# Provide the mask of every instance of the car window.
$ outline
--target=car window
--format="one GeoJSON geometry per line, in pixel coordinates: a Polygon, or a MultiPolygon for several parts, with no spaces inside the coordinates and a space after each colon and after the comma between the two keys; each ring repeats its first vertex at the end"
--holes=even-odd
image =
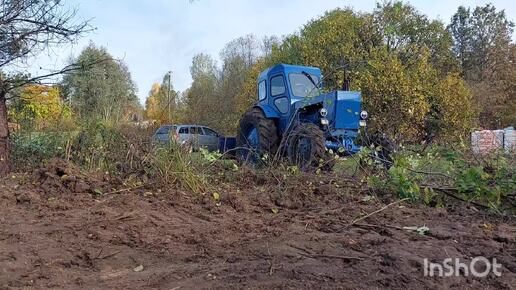
{"type": "Polygon", "coordinates": [[[264,80],[259,83],[258,90],[259,100],[264,100],[266,97],[266,85],[265,80],[264,80]]]}
{"type": "Polygon", "coordinates": [[[200,134],[199,131],[199,127],[189,127],[189,134],[200,134]]]}
{"type": "Polygon", "coordinates": [[[179,132],[179,134],[188,134],[188,127],[180,127],[179,132]]]}
{"type": "Polygon", "coordinates": [[[271,79],[271,95],[274,96],[280,95],[284,93],[285,93],[285,85],[284,80],[282,75],[278,75],[280,76],[276,76],[271,79]]]}
{"type": "Polygon", "coordinates": [[[209,128],[205,127],[203,128],[206,135],[213,136],[218,136],[218,134],[213,130],[209,128]]]}
{"type": "Polygon", "coordinates": [[[171,127],[169,126],[164,126],[160,127],[157,131],[156,134],[169,134],[171,127]]]}

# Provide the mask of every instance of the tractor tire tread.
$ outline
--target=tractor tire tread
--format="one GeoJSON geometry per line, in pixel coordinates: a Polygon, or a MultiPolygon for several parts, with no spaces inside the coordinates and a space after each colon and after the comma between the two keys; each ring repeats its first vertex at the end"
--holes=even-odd
{"type": "Polygon", "coordinates": [[[246,137],[243,133],[245,127],[251,123],[258,130],[260,145],[260,150],[263,153],[267,152],[271,155],[275,154],[278,148],[279,142],[279,137],[277,133],[277,128],[275,122],[271,119],[267,119],[263,111],[259,108],[253,107],[245,113],[240,121],[239,126],[237,137],[237,147],[241,147],[245,146],[246,142],[246,137]]]}
{"type": "MultiPolygon", "coordinates": [[[[289,137],[289,141],[291,141],[287,143],[295,142],[295,138],[302,135],[309,136],[313,139],[312,146],[314,146],[312,150],[312,156],[309,164],[304,165],[303,168],[299,168],[304,171],[309,171],[320,167],[320,161],[322,160],[326,163],[328,158],[324,141],[324,133],[317,125],[310,123],[301,124],[293,130],[289,137]]],[[[295,163],[295,156],[289,154],[289,156],[291,163],[295,163]]],[[[327,164],[322,167],[333,167],[333,163],[327,164]]],[[[293,146],[293,144],[289,144],[286,146],[293,146]]]]}

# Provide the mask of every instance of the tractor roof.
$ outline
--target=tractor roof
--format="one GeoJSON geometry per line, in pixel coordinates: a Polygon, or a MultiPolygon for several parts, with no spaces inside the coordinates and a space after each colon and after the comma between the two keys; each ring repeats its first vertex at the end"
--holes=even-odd
{"type": "Polygon", "coordinates": [[[320,77],[321,73],[320,69],[315,67],[302,66],[285,64],[277,64],[277,65],[270,67],[267,69],[261,72],[258,78],[259,82],[260,81],[278,73],[283,72],[287,75],[290,73],[300,73],[304,71],[310,74],[320,77]]]}

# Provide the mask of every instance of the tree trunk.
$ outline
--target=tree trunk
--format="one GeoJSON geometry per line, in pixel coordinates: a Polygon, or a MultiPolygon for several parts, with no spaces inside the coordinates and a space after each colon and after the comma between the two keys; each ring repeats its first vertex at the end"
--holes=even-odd
{"type": "Polygon", "coordinates": [[[8,118],[6,100],[6,93],[0,91],[0,177],[7,176],[10,172],[11,168],[9,131],[8,124],[8,118]]]}

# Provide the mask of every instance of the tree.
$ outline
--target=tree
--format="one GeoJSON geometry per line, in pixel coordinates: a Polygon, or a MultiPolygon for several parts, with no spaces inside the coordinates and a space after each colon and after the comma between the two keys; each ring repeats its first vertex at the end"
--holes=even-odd
{"type": "Polygon", "coordinates": [[[222,60],[222,67],[218,75],[218,87],[217,91],[219,107],[217,107],[216,116],[218,116],[216,121],[221,129],[226,132],[234,132],[241,116],[238,112],[237,108],[238,104],[237,98],[241,91],[246,80],[246,76],[258,59],[264,55],[270,54],[272,48],[277,42],[276,37],[264,38],[261,42],[253,35],[247,35],[233,40],[226,45],[219,55],[222,60]]]}
{"type": "Polygon", "coordinates": [[[353,84],[356,89],[362,91],[364,106],[370,114],[372,129],[380,130],[397,139],[408,142],[430,141],[435,138],[443,140],[453,137],[465,136],[468,132],[473,119],[471,96],[464,82],[456,73],[451,73],[442,77],[440,72],[429,64],[431,60],[430,51],[422,50],[420,54],[407,61],[403,61],[396,54],[390,53],[386,47],[381,47],[373,49],[367,69],[359,72],[353,84]]]}
{"type": "Polygon", "coordinates": [[[158,96],[160,89],[160,84],[155,82],[152,86],[145,103],[145,114],[147,119],[156,120],[160,120],[163,118],[162,111],[163,111],[160,105],[159,101],[158,96]]]}
{"type": "Polygon", "coordinates": [[[215,63],[211,56],[202,53],[194,56],[190,70],[193,82],[191,86],[185,94],[185,104],[188,113],[185,116],[184,121],[194,123],[200,123],[216,127],[217,123],[213,117],[213,116],[217,115],[213,113],[214,108],[218,107],[216,91],[217,87],[217,72],[215,63]]]}
{"type": "Polygon", "coordinates": [[[121,61],[116,60],[102,47],[97,47],[91,42],[81,53],[77,58],[69,60],[71,64],[76,63],[90,63],[100,59],[105,60],[87,70],[83,70],[65,73],[62,84],[65,90],[65,98],[70,105],[81,118],[100,118],[106,120],[120,121],[128,113],[123,109],[132,108],[139,102],[136,95],[136,87],[131,78],[130,72],[125,64],[121,61]]]}
{"type": "Polygon", "coordinates": [[[18,78],[19,73],[15,64],[25,60],[28,56],[35,55],[50,45],[58,45],[70,42],[88,29],[87,22],[76,22],[75,17],[75,12],[64,9],[60,0],[21,0],[17,1],[0,1],[0,71],[5,72],[0,74],[0,176],[4,176],[10,172],[10,148],[8,124],[8,116],[6,100],[14,96],[8,95],[12,90],[25,84],[30,83],[53,76],[78,67],[67,67],[62,70],[42,76],[30,77],[22,79],[18,78]]]}
{"type": "Polygon", "coordinates": [[[324,75],[323,83],[327,90],[341,89],[344,82],[344,67],[350,72],[352,80],[352,89],[361,91],[365,109],[371,112],[370,129],[385,132],[401,141],[414,142],[431,139],[435,137],[443,139],[463,136],[473,123],[470,93],[459,75],[452,51],[451,36],[441,22],[429,20],[410,5],[399,2],[385,2],[377,7],[373,13],[363,14],[354,12],[350,9],[338,9],[328,12],[323,16],[308,23],[297,33],[287,36],[279,46],[273,47],[271,55],[259,60],[250,71],[238,101],[247,105],[256,101],[256,78],[261,70],[276,63],[287,63],[320,67],[324,75]]]}
{"type": "Polygon", "coordinates": [[[504,126],[513,125],[516,121],[514,110],[516,106],[516,91],[515,86],[516,74],[514,45],[511,39],[515,24],[507,19],[504,10],[498,11],[491,3],[481,7],[476,7],[471,13],[471,9],[460,6],[452,18],[448,28],[453,37],[454,43],[453,50],[460,63],[463,75],[471,88],[480,113],[479,122],[481,126],[489,128],[499,128],[504,126]]]}
{"type": "Polygon", "coordinates": [[[156,83],[153,84],[146,100],[146,114],[147,118],[158,121],[161,123],[173,123],[178,122],[181,118],[180,114],[179,97],[178,92],[174,90],[171,77],[172,77],[171,72],[168,72],[163,78],[162,84],[156,83]]]}
{"type": "Polygon", "coordinates": [[[58,86],[49,86],[32,84],[34,85],[28,85],[23,88],[20,98],[10,108],[9,113],[10,119],[18,123],[19,123],[40,129],[55,125],[60,121],[71,118],[71,111],[69,107],[64,104],[60,94],[60,90],[58,86]]]}
{"type": "Polygon", "coordinates": [[[430,63],[436,68],[442,71],[457,71],[457,65],[452,50],[453,41],[451,36],[442,22],[438,20],[431,20],[425,15],[419,12],[412,6],[399,1],[378,3],[376,8],[372,14],[372,26],[376,34],[373,40],[373,44],[378,38],[391,51],[397,54],[402,60],[408,58],[412,57],[412,54],[418,54],[419,50],[411,48],[415,47],[419,48],[424,47],[428,48],[430,59],[430,63]]]}

